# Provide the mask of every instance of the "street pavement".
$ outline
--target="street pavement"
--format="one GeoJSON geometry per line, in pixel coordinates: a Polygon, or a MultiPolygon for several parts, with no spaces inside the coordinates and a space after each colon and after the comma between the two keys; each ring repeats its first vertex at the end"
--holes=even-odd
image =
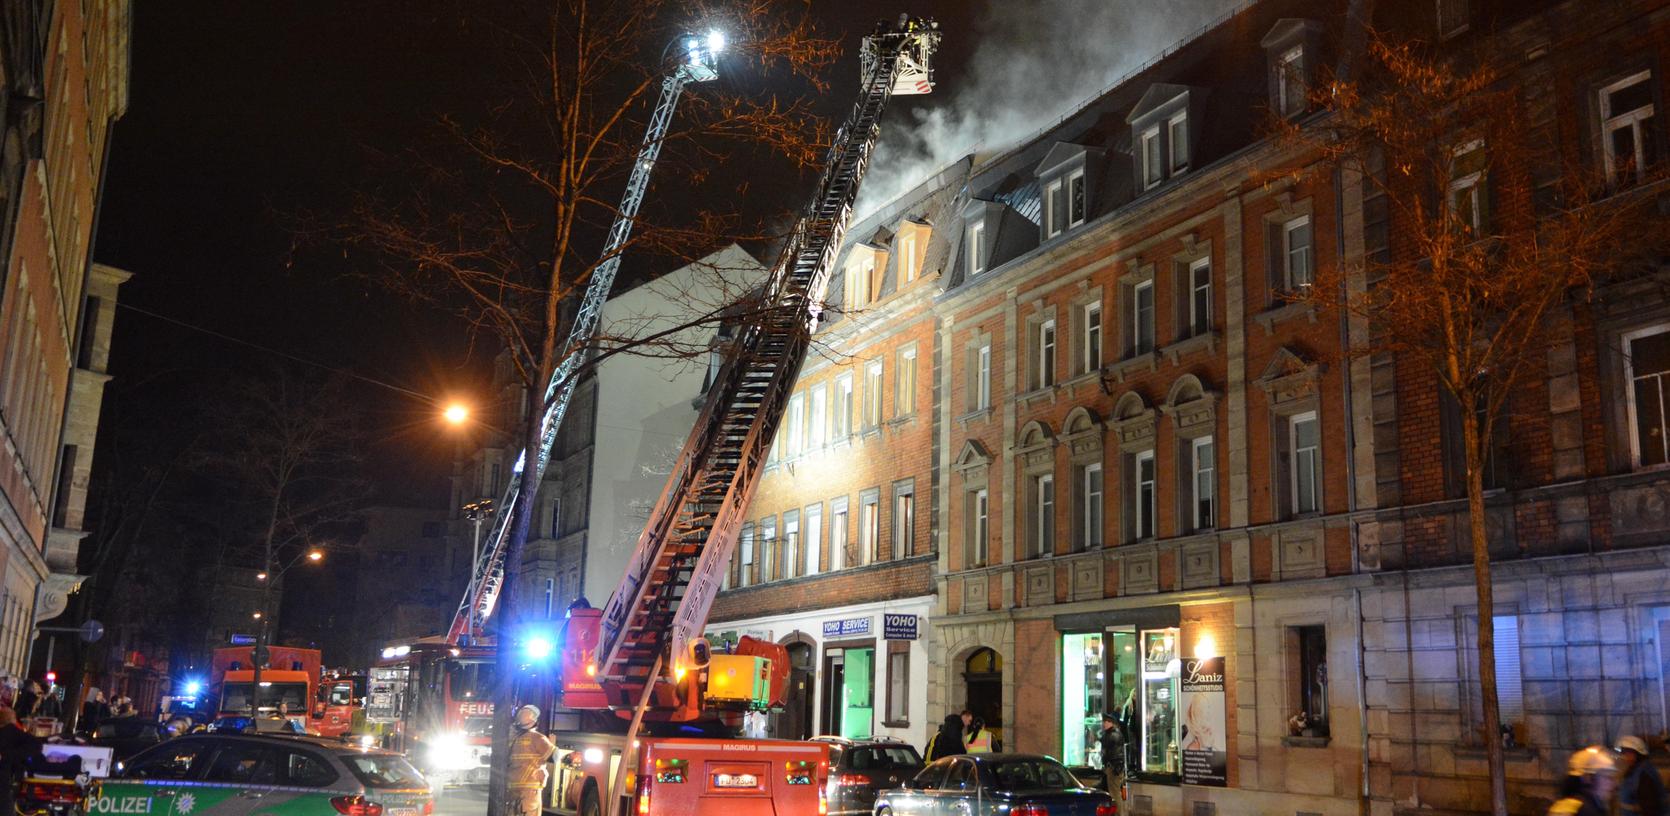
{"type": "Polygon", "coordinates": [[[436,816],[483,816],[487,810],[487,789],[485,785],[467,786],[448,787],[440,794],[435,812],[436,816]]]}

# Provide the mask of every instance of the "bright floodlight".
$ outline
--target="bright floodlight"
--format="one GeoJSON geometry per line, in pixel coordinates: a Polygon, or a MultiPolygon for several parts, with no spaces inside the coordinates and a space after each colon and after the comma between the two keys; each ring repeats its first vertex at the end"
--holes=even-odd
{"type": "Polygon", "coordinates": [[[462,425],[469,417],[469,409],[461,404],[454,403],[446,407],[443,414],[444,419],[450,424],[455,425],[462,425]]]}
{"type": "Polygon", "coordinates": [[[722,51],[726,44],[726,39],[723,32],[716,29],[708,32],[706,44],[709,52],[716,54],[722,51]]]}

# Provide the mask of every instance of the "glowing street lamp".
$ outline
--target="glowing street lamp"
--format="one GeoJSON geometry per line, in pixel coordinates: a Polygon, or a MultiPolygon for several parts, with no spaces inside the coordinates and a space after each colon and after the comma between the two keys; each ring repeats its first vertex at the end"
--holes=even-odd
{"type": "Polygon", "coordinates": [[[324,556],[323,552],[318,550],[314,550],[307,553],[307,560],[314,562],[320,562],[324,556]]]}
{"type": "Polygon", "coordinates": [[[458,403],[454,403],[447,406],[443,412],[443,417],[447,423],[456,426],[461,426],[469,419],[470,413],[469,409],[465,405],[458,403]]]}

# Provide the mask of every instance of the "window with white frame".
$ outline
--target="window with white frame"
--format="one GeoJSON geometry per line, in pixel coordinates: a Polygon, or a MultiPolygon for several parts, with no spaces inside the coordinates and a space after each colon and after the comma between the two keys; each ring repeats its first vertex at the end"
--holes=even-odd
{"type": "Polygon", "coordinates": [[[754,527],[753,523],[743,524],[739,537],[740,561],[740,575],[739,586],[746,587],[754,584],[753,570],[755,557],[754,546],[755,542],[754,527]]]}
{"type": "Polygon", "coordinates": [[[841,570],[847,566],[847,554],[850,531],[848,497],[843,496],[833,499],[830,503],[830,517],[829,546],[831,570],[841,570]]]}
{"type": "Polygon", "coordinates": [[[786,455],[791,458],[802,453],[805,448],[805,395],[797,392],[789,400],[786,428],[788,436],[786,450],[786,455]]]}
{"type": "Polygon", "coordinates": [[[1456,148],[1453,168],[1453,176],[1449,188],[1452,217],[1456,226],[1467,234],[1478,235],[1483,228],[1485,217],[1484,182],[1485,174],[1484,164],[1485,160],[1483,141],[1474,140],[1456,148]]]}
{"type": "Polygon", "coordinates": [[[803,536],[805,553],[804,575],[817,575],[821,569],[823,531],[822,526],[822,503],[807,506],[803,512],[804,526],[803,536]]]}
{"type": "Polygon", "coordinates": [[[1134,284],[1130,289],[1130,355],[1146,354],[1153,351],[1155,346],[1154,297],[1153,282],[1149,280],[1134,284]]]}
{"type": "Polygon", "coordinates": [[[1188,169],[1189,163],[1189,137],[1187,113],[1179,113],[1168,120],[1167,125],[1169,144],[1169,169],[1171,175],[1176,175],[1188,169]]]}
{"type": "Polygon", "coordinates": [[[1039,322],[1036,333],[1033,386],[1039,388],[1051,386],[1055,381],[1056,339],[1056,324],[1053,318],[1039,322]]]}
{"type": "Polygon", "coordinates": [[[1281,225],[1283,276],[1284,288],[1290,291],[1302,290],[1312,285],[1314,279],[1312,261],[1312,228],[1310,215],[1303,215],[1287,221],[1281,225]]]}
{"type": "Polygon", "coordinates": [[[759,546],[762,564],[761,573],[761,583],[769,582],[780,578],[779,569],[782,561],[779,550],[780,544],[776,535],[776,516],[769,516],[762,520],[759,527],[759,546]]]}
{"type": "Polygon", "coordinates": [[[983,566],[988,563],[989,549],[988,521],[989,517],[989,495],[986,488],[976,489],[965,493],[965,524],[966,550],[970,567],[983,566]]]}
{"type": "Polygon", "coordinates": [[[802,542],[799,511],[790,510],[783,513],[783,538],[782,545],[783,557],[782,578],[796,578],[804,574],[805,558],[801,550],[802,542]]]}
{"type": "Polygon", "coordinates": [[[1045,234],[1046,239],[1059,235],[1067,229],[1083,224],[1086,215],[1084,173],[1082,168],[1047,182],[1043,199],[1045,234]]]}
{"type": "Polygon", "coordinates": [[[893,491],[891,560],[909,557],[912,553],[915,529],[914,510],[914,479],[906,479],[894,484],[893,491]]]}
{"type": "Polygon", "coordinates": [[[1297,515],[1317,512],[1320,507],[1320,486],[1319,479],[1321,466],[1319,426],[1316,413],[1312,411],[1293,415],[1289,419],[1290,471],[1289,475],[1292,500],[1291,512],[1297,515]]]}
{"type": "Polygon", "coordinates": [[[1084,169],[1080,168],[1070,173],[1067,177],[1067,211],[1068,227],[1075,227],[1084,223],[1087,217],[1087,195],[1084,169]]]}
{"type": "Polygon", "coordinates": [[[1601,123],[1601,142],[1604,164],[1608,182],[1614,184],[1641,181],[1648,167],[1657,160],[1651,122],[1655,111],[1651,70],[1633,74],[1604,86],[1599,92],[1599,108],[1601,123]]]}
{"type": "Polygon", "coordinates": [[[917,348],[913,345],[899,350],[896,369],[895,415],[900,417],[909,416],[915,413],[917,393],[917,348]]]}
{"type": "Polygon", "coordinates": [[[1134,470],[1133,474],[1134,490],[1127,504],[1127,509],[1132,515],[1131,533],[1136,540],[1153,538],[1155,533],[1156,487],[1156,472],[1154,451],[1148,450],[1134,454],[1133,460],[1134,470]]]}
{"type": "Polygon", "coordinates": [[[829,393],[827,385],[819,384],[810,389],[808,402],[807,437],[809,449],[815,450],[823,448],[827,442],[829,432],[828,421],[828,405],[829,393]]]}
{"type": "Polygon", "coordinates": [[[1191,506],[1188,513],[1194,530],[1213,529],[1216,524],[1216,511],[1215,444],[1212,436],[1202,436],[1189,441],[1189,448],[1192,477],[1191,484],[1191,506]]]}
{"type": "Polygon", "coordinates": [[[985,270],[984,245],[983,247],[985,227],[983,222],[976,222],[969,227],[966,248],[967,263],[970,276],[979,274],[985,270]]]}
{"type": "Polygon", "coordinates": [[[979,346],[972,355],[973,363],[969,385],[973,410],[983,410],[991,407],[991,347],[988,342],[979,346]]]}
{"type": "Polygon", "coordinates": [[[1080,370],[1082,374],[1098,370],[1102,365],[1102,308],[1099,301],[1084,305],[1082,313],[1083,337],[1082,335],[1080,370]]]}
{"type": "Polygon", "coordinates": [[[1188,324],[1190,336],[1198,336],[1211,332],[1213,319],[1212,274],[1210,258],[1200,258],[1190,263],[1187,269],[1187,282],[1189,294],[1188,307],[1188,324]]]}
{"type": "Polygon", "coordinates": [[[874,274],[875,262],[874,257],[864,257],[851,264],[850,271],[849,289],[850,295],[849,302],[853,308],[861,308],[871,303],[872,285],[872,278],[874,274]]]}
{"type": "Polygon", "coordinates": [[[1034,475],[1031,485],[1032,498],[1029,509],[1031,513],[1029,527],[1029,556],[1034,557],[1053,552],[1054,547],[1055,513],[1055,486],[1053,473],[1034,475]]]}
{"type": "Polygon", "coordinates": [[[875,360],[868,363],[865,370],[864,413],[864,429],[873,429],[880,425],[882,414],[882,399],[883,363],[879,360],[875,360]]]}
{"type": "Polygon", "coordinates": [[[1078,508],[1075,514],[1079,529],[1078,541],[1079,549],[1095,549],[1104,546],[1104,472],[1101,462],[1092,462],[1078,468],[1078,482],[1076,494],[1078,508]]]}
{"type": "Polygon", "coordinates": [[[1141,133],[1141,147],[1143,182],[1145,189],[1158,185],[1165,177],[1165,160],[1160,127],[1156,125],[1141,133]]]}
{"type": "Polygon", "coordinates": [[[917,236],[913,230],[901,237],[899,252],[899,267],[901,284],[913,282],[917,273],[917,236]]]}
{"type": "Polygon", "coordinates": [[[879,553],[878,549],[880,541],[879,490],[871,488],[860,495],[858,565],[868,564],[875,561],[879,553]]]}
{"type": "Polygon", "coordinates": [[[853,389],[853,377],[851,373],[844,373],[835,379],[832,410],[831,435],[832,441],[842,441],[851,435],[854,408],[853,389]]]}
{"type": "Polygon", "coordinates": [[[1289,117],[1303,112],[1308,105],[1303,60],[1303,45],[1296,45],[1281,53],[1277,59],[1275,88],[1277,96],[1277,110],[1282,117],[1289,117]]]}
{"type": "Polygon", "coordinates": [[[1632,464],[1638,468],[1658,467],[1670,463],[1670,391],[1670,325],[1661,325],[1625,334],[1623,338],[1624,363],[1629,389],[1626,400],[1629,419],[1632,464]]]}

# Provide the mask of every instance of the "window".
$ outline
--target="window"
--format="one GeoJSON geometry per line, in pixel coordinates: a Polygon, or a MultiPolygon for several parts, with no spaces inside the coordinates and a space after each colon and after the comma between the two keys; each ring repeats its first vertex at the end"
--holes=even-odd
{"type": "Polygon", "coordinates": [[[1285,222],[1281,227],[1283,275],[1283,287],[1290,291],[1305,289],[1313,283],[1313,275],[1311,254],[1312,232],[1310,217],[1306,215],[1285,222]]]}
{"type": "Polygon", "coordinates": [[[822,504],[814,504],[805,508],[804,515],[805,528],[804,532],[805,552],[804,575],[816,575],[821,570],[822,518],[822,504]]]}
{"type": "Polygon", "coordinates": [[[871,303],[872,287],[872,281],[875,265],[874,257],[865,257],[850,265],[850,303],[853,308],[861,308],[871,303]]]}
{"type": "Polygon", "coordinates": [[[886,725],[893,727],[907,726],[909,718],[909,694],[910,690],[909,675],[909,642],[889,642],[887,661],[888,683],[886,706],[886,725]]]}
{"type": "Polygon", "coordinates": [[[917,242],[915,233],[911,232],[901,237],[899,250],[900,254],[899,258],[900,284],[913,282],[917,273],[917,242]]]}
{"type": "Polygon", "coordinates": [[[754,527],[751,523],[743,525],[740,535],[740,546],[741,556],[739,585],[746,588],[755,582],[753,576],[754,554],[754,527]]]}
{"type": "Polygon", "coordinates": [[[1276,68],[1277,74],[1275,84],[1277,96],[1277,110],[1282,117],[1289,117],[1303,112],[1307,106],[1307,96],[1305,78],[1303,71],[1303,46],[1296,45],[1281,54],[1277,59],[1276,68]]]}
{"type": "Polygon", "coordinates": [[[1654,115],[1653,90],[1650,71],[1642,71],[1605,86],[1599,93],[1602,150],[1608,183],[1616,184],[1641,181],[1647,168],[1657,160],[1651,122],[1654,115]]]}
{"type": "Polygon", "coordinates": [[[1066,175],[1048,182],[1043,196],[1045,239],[1059,235],[1067,229],[1082,224],[1086,216],[1084,170],[1079,168],[1066,175]]]}
{"type": "Polygon", "coordinates": [[[214,748],[207,740],[186,741],[180,740],[168,744],[167,748],[147,752],[142,759],[130,762],[127,772],[128,776],[141,779],[179,780],[192,778],[200,771],[214,748]]]}
{"type": "Polygon", "coordinates": [[[988,342],[970,351],[970,366],[969,379],[967,384],[969,409],[973,411],[988,409],[991,404],[991,348],[988,342]]]}
{"type": "Polygon", "coordinates": [[[1500,615],[1492,617],[1494,636],[1494,664],[1496,672],[1499,721],[1505,725],[1521,722],[1524,717],[1523,688],[1518,620],[1516,615],[1500,615]]]}
{"type": "Polygon", "coordinates": [[[820,384],[810,390],[807,427],[808,448],[815,451],[825,446],[829,431],[828,424],[828,402],[829,394],[827,386],[820,384]]]}
{"type": "Polygon", "coordinates": [[[914,532],[914,480],[907,479],[894,484],[893,493],[892,541],[891,558],[896,559],[908,557],[913,554],[914,532]]]}
{"type": "Polygon", "coordinates": [[[879,490],[871,488],[860,495],[860,506],[858,552],[853,564],[858,565],[868,564],[877,560],[880,540],[879,531],[879,490]]]}
{"type": "Polygon", "coordinates": [[[1630,384],[1625,404],[1629,415],[1632,465],[1637,468],[1662,466],[1670,462],[1670,410],[1665,403],[1670,394],[1670,327],[1659,326],[1625,335],[1623,341],[1625,372],[1630,384]]]}
{"type": "Polygon", "coordinates": [[[982,488],[967,492],[965,499],[965,534],[969,567],[983,566],[988,563],[989,546],[988,525],[988,491],[982,488]]]}
{"type": "Polygon", "coordinates": [[[1436,0],[1436,12],[1437,30],[1441,38],[1449,38],[1460,34],[1468,30],[1469,16],[1469,0],[1436,0]]]}
{"type": "Polygon", "coordinates": [[[1041,474],[1033,478],[1030,508],[1032,515],[1029,526],[1030,540],[1029,557],[1036,557],[1048,553],[1053,553],[1054,547],[1055,486],[1053,474],[1041,474]]]}
{"type": "Polygon", "coordinates": [[[302,787],[323,787],[337,780],[338,775],[326,761],[314,755],[295,751],[286,754],[287,780],[289,784],[302,787]]]}
{"type": "Polygon", "coordinates": [[[544,581],[544,601],[545,617],[548,619],[552,618],[555,604],[555,599],[556,591],[555,580],[547,577],[544,581]]]}
{"type": "Polygon", "coordinates": [[[1152,281],[1144,281],[1131,286],[1131,319],[1130,354],[1134,356],[1149,353],[1154,350],[1154,295],[1152,281]]]}
{"type": "Polygon", "coordinates": [[[851,435],[854,405],[853,396],[853,377],[849,372],[836,378],[831,429],[832,441],[842,441],[851,435]]]}
{"type": "Polygon", "coordinates": [[[1165,165],[1160,134],[1160,128],[1156,125],[1143,132],[1141,138],[1142,174],[1145,189],[1158,185],[1164,178],[1165,165]]]}
{"type": "Polygon", "coordinates": [[[1067,177],[1068,197],[1068,227],[1082,225],[1087,217],[1087,206],[1086,187],[1084,171],[1080,169],[1073,172],[1067,177]]]}
{"type": "Polygon", "coordinates": [[[1189,147],[1187,117],[1186,113],[1180,113],[1169,119],[1167,124],[1169,140],[1170,161],[1169,165],[1171,174],[1175,175],[1187,169],[1189,164],[1189,147]]]}
{"type": "Polygon", "coordinates": [[[788,408],[788,413],[786,425],[787,439],[786,453],[788,457],[794,457],[803,452],[805,444],[805,395],[797,393],[790,397],[788,408]]]}
{"type": "Polygon", "coordinates": [[[211,782],[253,785],[279,785],[277,752],[274,747],[255,742],[238,742],[226,741],[219,749],[204,778],[211,782]]]}
{"type": "Polygon", "coordinates": [[[1290,626],[1288,641],[1291,652],[1289,663],[1291,675],[1294,681],[1292,708],[1305,715],[1309,736],[1329,736],[1327,650],[1326,631],[1323,625],[1290,626]]]}
{"type": "Polygon", "coordinates": [[[562,533],[561,510],[561,497],[552,497],[550,504],[550,538],[560,538],[562,533]]]}
{"type": "Polygon", "coordinates": [[[1101,303],[1086,304],[1083,308],[1083,337],[1081,353],[1081,374],[1099,370],[1102,364],[1102,319],[1101,303]]]}
{"type": "Polygon", "coordinates": [[[1319,480],[1320,470],[1319,429],[1315,411],[1292,416],[1289,420],[1290,470],[1291,489],[1293,498],[1292,511],[1295,515],[1318,512],[1320,504],[1320,489],[1319,480]]]}
{"type": "Polygon", "coordinates": [[[1194,530],[1205,530],[1215,528],[1215,448],[1213,436],[1204,436],[1189,441],[1189,448],[1192,477],[1190,494],[1192,506],[1188,512],[1194,530]]]}
{"type": "Polygon", "coordinates": [[[782,577],[780,573],[782,560],[780,549],[781,544],[776,535],[776,516],[770,516],[760,521],[759,534],[759,544],[762,559],[761,582],[765,583],[782,577]]]}
{"type": "Polygon", "coordinates": [[[1452,171],[1454,175],[1450,185],[1451,216],[1455,225],[1467,234],[1478,235],[1485,223],[1484,178],[1484,157],[1483,142],[1475,140],[1456,148],[1452,171]]]}
{"type": "Polygon", "coordinates": [[[1187,323],[1189,336],[1197,336],[1209,333],[1212,329],[1212,274],[1210,258],[1201,258],[1189,264],[1187,274],[1188,289],[1189,293],[1187,323]]]}
{"type": "Polygon", "coordinates": [[[847,566],[847,553],[849,537],[849,521],[848,498],[843,496],[831,500],[830,545],[831,570],[840,570],[847,566]]]}
{"type": "Polygon", "coordinates": [[[1134,538],[1140,540],[1155,537],[1156,473],[1154,452],[1150,450],[1137,453],[1134,458],[1134,469],[1135,491],[1132,499],[1133,527],[1134,538]]]}
{"type": "Polygon", "coordinates": [[[983,242],[984,238],[984,225],[982,221],[970,226],[968,230],[967,257],[969,272],[970,276],[979,274],[985,270],[985,262],[983,242]]]}
{"type": "Polygon", "coordinates": [[[1034,388],[1041,388],[1053,385],[1055,380],[1056,334],[1056,325],[1054,319],[1042,321],[1038,326],[1035,346],[1036,356],[1034,362],[1035,368],[1033,382],[1034,388]]]}
{"type": "Polygon", "coordinates": [[[1102,463],[1097,462],[1084,465],[1078,469],[1076,498],[1078,507],[1075,517],[1079,528],[1077,539],[1078,549],[1096,549],[1103,546],[1104,513],[1104,476],[1102,463]]]}
{"type": "Polygon", "coordinates": [[[914,345],[899,351],[896,368],[895,413],[898,418],[915,414],[916,402],[917,350],[914,345]]]}
{"type": "Polygon", "coordinates": [[[868,363],[865,370],[865,381],[864,426],[866,430],[876,428],[880,424],[882,416],[882,398],[883,364],[879,359],[868,363]]]}
{"type": "Polygon", "coordinates": [[[796,578],[804,574],[805,558],[801,550],[800,514],[797,510],[788,510],[783,515],[783,566],[781,571],[784,578],[796,578]]]}

